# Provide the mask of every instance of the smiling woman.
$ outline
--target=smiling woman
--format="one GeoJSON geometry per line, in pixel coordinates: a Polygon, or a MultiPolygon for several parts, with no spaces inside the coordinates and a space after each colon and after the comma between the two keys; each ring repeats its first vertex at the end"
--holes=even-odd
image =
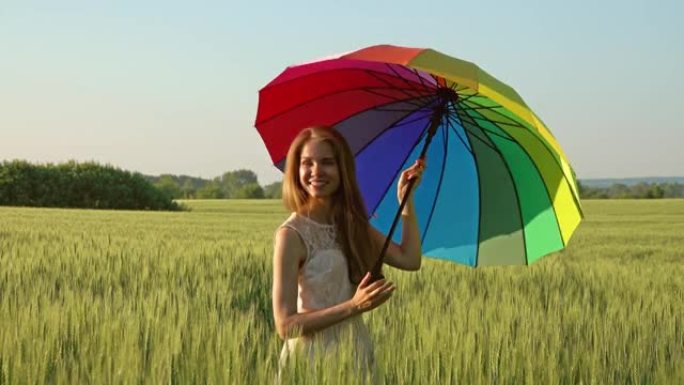
{"type": "MultiPolygon", "coordinates": [[[[309,362],[318,362],[322,359],[333,357],[343,362],[352,362],[355,371],[360,371],[365,380],[378,381],[373,369],[374,357],[370,334],[361,317],[362,313],[375,309],[390,298],[395,288],[394,283],[381,279],[371,283],[369,271],[385,238],[369,224],[364,203],[357,184],[354,160],[350,147],[341,134],[329,127],[315,127],[301,131],[293,141],[288,151],[283,184],[283,201],[292,214],[276,231],[274,252],[273,309],[277,332],[285,341],[280,360],[281,371],[295,357],[303,354],[309,362]],[[349,340],[351,345],[340,343],[349,340]]],[[[391,244],[385,262],[403,270],[417,270],[420,266],[420,239],[412,201],[404,215],[404,235],[401,245],[391,244]]],[[[401,199],[410,178],[421,176],[423,165],[418,163],[404,172],[398,186],[401,199]]]]}
{"type": "Polygon", "coordinates": [[[331,196],[338,188],[340,182],[338,168],[335,158],[332,146],[327,142],[323,141],[309,141],[302,148],[299,174],[301,183],[312,198],[317,199],[331,196]]]}

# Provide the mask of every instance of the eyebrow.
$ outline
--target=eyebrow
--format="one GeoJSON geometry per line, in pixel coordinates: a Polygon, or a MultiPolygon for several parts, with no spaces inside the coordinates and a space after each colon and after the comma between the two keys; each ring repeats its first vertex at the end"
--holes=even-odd
{"type": "MultiPolygon", "coordinates": [[[[315,157],[307,156],[303,156],[302,155],[301,160],[305,160],[316,159],[315,157]]],[[[323,160],[333,159],[333,160],[335,159],[334,156],[324,156],[326,157],[317,158],[323,160]]]]}

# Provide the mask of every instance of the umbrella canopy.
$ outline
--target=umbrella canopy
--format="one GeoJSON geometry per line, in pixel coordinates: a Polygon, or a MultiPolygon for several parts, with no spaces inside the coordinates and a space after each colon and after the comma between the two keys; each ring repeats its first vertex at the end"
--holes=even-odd
{"type": "MultiPolygon", "coordinates": [[[[261,90],[255,126],[260,134],[275,165],[282,170],[289,145],[300,130],[313,125],[329,125],[344,135],[355,154],[358,181],[373,226],[388,235],[399,206],[395,187],[401,171],[411,165],[425,150],[428,164],[414,197],[424,255],[474,266],[509,264],[528,264],[565,246],[582,218],[575,175],[556,139],[513,89],[471,63],[448,56],[434,50],[381,45],[289,67],[261,90]]],[[[397,243],[401,238],[400,231],[391,235],[397,243]]]]}

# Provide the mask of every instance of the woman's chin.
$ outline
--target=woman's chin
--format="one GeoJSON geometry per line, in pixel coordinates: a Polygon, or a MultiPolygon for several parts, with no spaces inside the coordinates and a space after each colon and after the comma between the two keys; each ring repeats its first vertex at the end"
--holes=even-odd
{"type": "Polygon", "coordinates": [[[326,189],[309,189],[309,194],[314,198],[319,199],[331,197],[332,193],[326,189]]]}

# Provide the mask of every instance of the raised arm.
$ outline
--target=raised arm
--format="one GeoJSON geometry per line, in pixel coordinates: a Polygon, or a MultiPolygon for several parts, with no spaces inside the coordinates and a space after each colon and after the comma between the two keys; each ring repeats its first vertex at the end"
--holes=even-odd
{"type": "MultiPolygon", "coordinates": [[[[401,202],[405,194],[411,179],[417,178],[411,191],[401,214],[402,218],[402,238],[400,246],[391,240],[383,261],[389,265],[404,270],[414,271],[420,269],[421,263],[421,240],[417,220],[413,197],[413,192],[420,182],[421,177],[425,167],[425,160],[417,160],[412,166],[402,172],[398,182],[397,191],[397,196],[398,202],[401,202]]],[[[384,244],[386,236],[370,226],[372,238],[381,246],[384,244]]]]}
{"type": "MultiPolygon", "coordinates": [[[[407,204],[402,215],[402,238],[400,246],[391,240],[384,259],[386,264],[402,270],[415,271],[420,269],[422,260],[421,253],[421,241],[415,211],[412,205],[407,204]]],[[[385,243],[386,236],[370,225],[370,230],[375,243],[381,246],[385,243]]]]}
{"type": "Polygon", "coordinates": [[[305,258],[306,252],[305,246],[300,238],[294,230],[287,228],[280,228],[276,234],[273,261],[274,265],[272,295],[275,324],[278,334],[282,339],[291,338],[312,333],[330,326],[358,314],[375,308],[390,298],[395,286],[390,282],[383,280],[368,284],[369,276],[365,277],[358,287],[355,295],[351,299],[327,308],[301,313],[297,312],[297,280],[299,269],[305,258]]]}

